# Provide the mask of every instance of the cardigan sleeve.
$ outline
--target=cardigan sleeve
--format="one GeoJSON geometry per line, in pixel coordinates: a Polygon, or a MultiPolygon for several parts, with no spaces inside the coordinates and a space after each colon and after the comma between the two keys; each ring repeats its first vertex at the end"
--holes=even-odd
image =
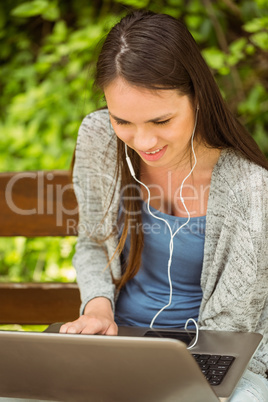
{"type": "Polygon", "coordinates": [[[114,309],[114,301],[115,287],[113,283],[110,268],[107,268],[107,263],[110,258],[107,241],[103,241],[109,234],[111,230],[111,226],[109,223],[109,212],[105,219],[103,219],[107,211],[105,209],[108,198],[107,191],[110,188],[113,181],[113,170],[111,166],[106,171],[106,166],[110,160],[105,155],[109,141],[109,133],[107,133],[107,113],[100,111],[87,116],[83,121],[79,130],[77,142],[73,175],[73,184],[79,207],[79,218],[78,237],[75,254],[73,260],[73,264],[76,270],[78,283],[82,302],[80,312],[82,314],[88,301],[96,297],[102,296],[108,298],[111,302],[114,309]]]}
{"type": "Polygon", "coordinates": [[[267,273],[268,259],[268,174],[266,170],[243,160],[238,164],[228,165],[228,168],[232,167],[232,171],[236,171],[236,181],[225,168],[223,176],[218,172],[218,186],[214,188],[207,218],[206,248],[201,283],[203,290],[203,298],[200,310],[199,324],[201,329],[214,329],[219,330],[260,332],[264,336],[262,344],[251,362],[250,369],[256,373],[264,375],[268,368],[267,332],[268,318],[268,277],[267,273]]]}

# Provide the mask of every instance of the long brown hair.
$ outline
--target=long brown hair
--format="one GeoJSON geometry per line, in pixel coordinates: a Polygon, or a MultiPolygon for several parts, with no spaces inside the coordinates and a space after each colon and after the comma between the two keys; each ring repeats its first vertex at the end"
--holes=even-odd
{"type": "MultiPolygon", "coordinates": [[[[129,83],[136,86],[154,90],[177,89],[181,94],[189,96],[194,106],[199,105],[199,118],[196,132],[200,135],[200,139],[209,147],[221,149],[232,148],[238,151],[248,159],[256,164],[268,169],[268,162],[251,136],[234,115],[229,110],[222,97],[218,87],[193,38],[183,23],[168,15],[162,14],[156,14],[150,11],[139,10],[129,14],[111,29],[105,40],[98,58],[95,81],[96,86],[103,91],[116,78],[121,77],[129,83]]],[[[128,193],[124,199],[123,231],[119,241],[116,253],[121,253],[129,232],[131,244],[129,256],[122,273],[121,279],[116,283],[119,289],[138,272],[141,262],[141,256],[143,245],[143,234],[141,222],[140,203],[135,192],[134,180],[130,174],[124,155],[124,143],[117,138],[117,167],[122,179],[122,188],[128,187],[128,193]]],[[[139,179],[139,155],[129,148],[129,155],[135,168],[136,174],[139,179]]]]}

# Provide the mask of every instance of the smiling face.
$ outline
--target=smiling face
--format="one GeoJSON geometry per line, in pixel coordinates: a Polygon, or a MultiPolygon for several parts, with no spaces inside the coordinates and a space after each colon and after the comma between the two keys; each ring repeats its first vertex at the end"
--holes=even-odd
{"type": "Polygon", "coordinates": [[[177,90],[162,90],[157,91],[134,86],[129,84],[121,78],[118,78],[106,87],[104,91],[112,125],[115,132],[118,137],[131,148],[135,150],[146,164],[150,166],[170,168],[177,165],[178,161],[182,159],[186,152],[193,132],[195,121],[195,113],[188,95],[180,95],[177,90]]]}

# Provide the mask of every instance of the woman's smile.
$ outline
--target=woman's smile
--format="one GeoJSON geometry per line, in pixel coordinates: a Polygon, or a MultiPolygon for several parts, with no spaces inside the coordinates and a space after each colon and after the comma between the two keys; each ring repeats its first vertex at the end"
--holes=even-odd
{"type": "Polygon", "coordinates": [[[166,144],[166,146],[159,148],[153,151],[138,151],[138,152],[142,158],[148,161],[156,161],[163,157],[166,151],[168,146],[166,144]]]}

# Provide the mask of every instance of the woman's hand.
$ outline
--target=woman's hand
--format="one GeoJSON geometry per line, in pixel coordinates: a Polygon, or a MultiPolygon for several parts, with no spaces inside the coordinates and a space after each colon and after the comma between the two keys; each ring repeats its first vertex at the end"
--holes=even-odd
{"type": "Polygon", "coordinates": [[[88,302],[85,308],[84,315],[80,316],[76,321],[66,323],[60,327],[60,333],[77,334],[77,333],[88,334],[117,335],[118,331],[118,327],[114,321],[114,317],[110,301],[106,298],[102,297],[97,297],[88,302]]]}

